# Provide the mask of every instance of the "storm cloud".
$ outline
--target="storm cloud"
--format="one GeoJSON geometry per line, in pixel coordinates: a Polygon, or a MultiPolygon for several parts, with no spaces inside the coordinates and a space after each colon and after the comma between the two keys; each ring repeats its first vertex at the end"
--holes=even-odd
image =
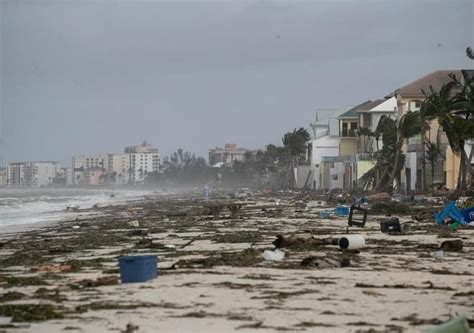
{"type": "Polygon", "coordinates": [[[16,160],[58,160],[67,164],[75,153],[120,152],[123,146],[149,141],[167,155],[179,147],[205,155],[209,148],[229,142],[250,148],[258,148],[270,143],[279,143],[282,133],[295,127],[306,126],[313,120],[315,109],[357,104],[365,100],[380,98],[406,83],[436,69],[472,68],[474,63],[465,56],[464,50],[469,45],[474,46],[474,6],[472,1],[274,1],[48,1],[1,1],[0,77],[1,139],[0,164],[16,160]]]}

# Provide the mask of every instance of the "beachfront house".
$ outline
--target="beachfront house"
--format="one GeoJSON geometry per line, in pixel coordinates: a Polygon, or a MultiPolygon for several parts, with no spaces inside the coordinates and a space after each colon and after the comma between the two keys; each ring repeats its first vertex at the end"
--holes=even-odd
{"type": "MultiPolygon", "coordinates": [[[[447,138],[444,132],[435,119],[429,123],[429,129],[424,133],[412,138],[403,146],[403,150],[406,155],[405,165],[401,173],[401,182],[400,186],[402,190],[411,191],[421,188],[422,161],[423,151],[421,135],[425,135],[425,141],[429,141],[435,143],[438,141],[441,147],[443,163],[437,163],[435,170],[435,183],[444,183],[448,189],[455,189],[457,184],[460,157],[454,154],[449,146],[447,138]]],[[[439,91],[442,85],[450,81],[449,75],[453,74],[462,81],[474,75],[474,70],[439,70],[428,74],[396,90],[394,94],[397,101],[397,107],[398,115],[401,116],[409,111],[418,111],[420,108],[425,98],[423,91],[429,94],[431,86],[434,91],[439,91]]],[[[471,141],[466,144],[465,149],[468,155],[471,151],[473,142],[471,141]]],[[[426,177],[428,188],[431,184],[431,177],[426,177]]],[[[429,162],[426,166],[427,173],[431,173],[429,162]]]]}

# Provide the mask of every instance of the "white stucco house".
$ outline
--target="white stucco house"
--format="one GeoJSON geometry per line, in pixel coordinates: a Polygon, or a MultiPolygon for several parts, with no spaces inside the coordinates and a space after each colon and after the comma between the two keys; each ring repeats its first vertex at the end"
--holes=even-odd
{"type": "Polygon", "coordinates": [[[311,123],[310,127],[312,130],[311,150],[310,159],[310,165],[309,169],[311,173],[307,186],[312,189],[319,189],[323,188],[321,176],[321,164],[323,157],[332,157],[339,156],[339,125],[337,117],[346,111],[343,107],[342,109],[322,109],[316,111],[315,122],[311,123]]]}

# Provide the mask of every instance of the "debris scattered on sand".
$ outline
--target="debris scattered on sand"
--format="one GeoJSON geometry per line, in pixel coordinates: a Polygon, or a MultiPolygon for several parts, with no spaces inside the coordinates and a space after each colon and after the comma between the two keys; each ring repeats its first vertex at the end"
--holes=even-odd
{"type": "MultiPolygon", "coordinates": [[[[417,309],[436,297],[440,307],[449,306],[471,318],[469,282],[474,274],[470,264],[472,249],[472,227],[460,225],[453,231],[447,223],[437,224],[433,215],[443,209],[441,200],[393,198],[387,201],[385,194],[372,199],[368,193],[345,193],[341,191],[327,193],[288,191],[248,191],[236,200],[216,190],[206,202],[201,193],[155,198],[114,207],[97,207],[93,218],[83,218],[17,234],[1,235],[0,315],[15,319],[7,323],[16,329],[20,323],[37,321],[36,325],[68,327],[80,327],[91,324],[106,330],[104,322],[117,321],[114,330],[126,332],[145,330],[155,322],[166,325],[181,320],[191,327],[196,323],[220,322],[222,330],[242,329],[295,330],[330,327],[336,331],[351,327],[363,330],[400,331],[412,328],[426,329],[446,321],[447,317],[433,319],[413,316],[417,309]],[[160,257],[160,278],[133,285],[119,285],[120,270],[117,258],[131,255],[160,257]],[[348,219],[342,211],[336,214],[337,207],[355,204],[352,221],[361,223],[347,232],[348,219]],[[381,319],[376,303],[398,308],[397,318],[381,319]],[[299,318],[287,317],[284,325],[270,322],[267,317],[296,312],[299,318]],[[204,205],[219,203],[225,204],[219,214],[208,215],[204,205]],[[118,313],[133,313],[141,318],[141,322],[129,322],[118,313]],[[384,228],[380,221],[393,221],[394,228],[384,228]],[[354,310],[340,312],[335,310],[335,304],[354,310]],[[329,219],[321,219],[321,212],[331,213],[329,219]],[[227,206],[234,206],[239,209],[233,213],[227,206]],[[86,313],[89,323],[80,322],[86,313]],[[313,321],[315,311],[320,319],[313,321]],[[254,309],[264,309],[264,315],[254,309]],[[376,297],[378,302],[366,301],[376,297]],[[367,307],[358,307],[362,301],[367,307]]],[[[470,204],[468,199],[458,204],[461,210],[470,204]]]]}
{"type": "Polygon", "coordinates": [[[265,260],[270,261],[279,261],[283,260],[285,256],[285,252],[282,251],[278,249],[277,249],[273,251],[269,250],[265,250],[262,255],[265,260]]]}

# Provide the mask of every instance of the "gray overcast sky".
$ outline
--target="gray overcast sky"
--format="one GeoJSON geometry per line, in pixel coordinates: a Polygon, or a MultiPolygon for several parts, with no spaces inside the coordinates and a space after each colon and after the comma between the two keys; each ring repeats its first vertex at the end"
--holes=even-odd
{"type": "Polygon", "coordinates": [[[125,145],[137,144],[145,139],[158,147],[164,155],[180,147],[206,156],[209,148],[229,142],[251,148],[261,147],[268,143],[280,143],[282,134],[295,127],[308,126],[316,108],[333,108],[378,98],[432,70],[474,67],[463,51],[469,45],[474,46],[474,2],[470,0],[372,1],[156,1],[0,0],[1,112],[1,161],[48,159],[69,163],[73,153],[120,152],[125,145]]]}

